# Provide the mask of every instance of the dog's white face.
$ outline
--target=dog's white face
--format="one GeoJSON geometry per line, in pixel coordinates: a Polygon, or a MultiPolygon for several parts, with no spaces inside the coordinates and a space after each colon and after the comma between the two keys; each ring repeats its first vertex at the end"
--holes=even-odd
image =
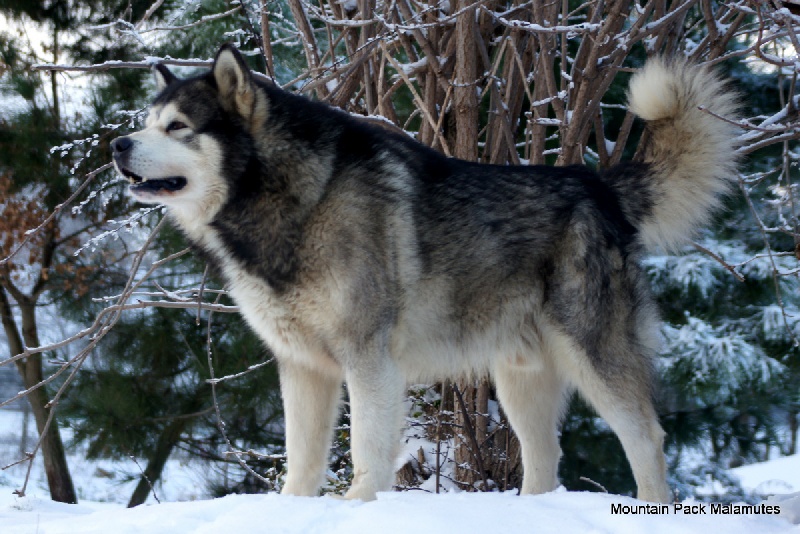
{"type": "Polygon", "coordinates": [[[226,194],[226,183],[222,175],[222,151],[217,141],[210,135],[198,132],[192,118],[181,112],[177,104],[172,102],[154,105],[147,118],[145,129],[117,139],[112,144],[115,165],[119,173],[130,179],[130,194],[139,201],[147,203],[164,204],[179,211],[198,214],[215,210],[226,194]]]}
{"type": "Polygon", "coordinates": [[[114,162],[119,173],[129,179],[131,196],[142,202],[167,205],[184,226],[197,226],[210,222],[228,198],[230,184],[245,175],[253,154],[253,144],[250,132],[264,124],[268,115],[266,96],[259,91],[243,58],[230,46],[222,46],[209,72],[192,78],[178,79],[163,64],[156,65],[154,71],[159,93],[146,120],[146,126],[143,130],[115,139],[111,144],[114,162]]]}

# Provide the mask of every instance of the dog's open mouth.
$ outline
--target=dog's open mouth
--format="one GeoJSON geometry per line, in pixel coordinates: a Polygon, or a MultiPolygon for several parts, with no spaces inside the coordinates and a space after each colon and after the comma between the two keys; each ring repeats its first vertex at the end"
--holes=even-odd
{"type": "Polygon", "coordinates": [[[122,174],[126,176],[131,181],[130,188],[131,192],[148,193],[157,193],[162,191],[171,192],[177,191],[184,188],[187,184],[187,179],[182,176],[174,176],[155,179],[146,179],[126,169],[121,169],[122,174]]]}

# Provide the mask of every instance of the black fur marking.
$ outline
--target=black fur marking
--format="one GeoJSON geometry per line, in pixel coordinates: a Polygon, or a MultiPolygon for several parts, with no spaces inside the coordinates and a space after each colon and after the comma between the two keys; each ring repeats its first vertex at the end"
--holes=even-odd
{"type": "Polygon", "coordinates": [[[638,162],[625,162],[609,169],[602,174],[603,181],[609,185],[617,194],[618,204],[628,222],[634,226],[641,224],[651,214],[656,201],[652,181],[653,170],[649,164],[638,162]]]}
{"type": "MultiPolygon", "coordinates": [[[[284,207],[286,199],[279,196],[285,188],[286,180],[279,174],[263,168],[261,162],[253,156],[249,160],[241,172],[233,175],[229,183],[230,198],[211,224],[220,232],[221,237],[233,256],[248,272],[265,280],[276,292],[281,293],[294,281],[297,273],[296,249],[300,239],[290,213],[284,207]],[[264,233],[265,221],[269,230],[264,233]]],[[[239,167],[237,162],[230,167],[239,167]]]]}
{"type": "MultiPolygon", "coordinates": [[[[583,173],[582,178],[588,197],[594,201],[601,215],[602,227],[607,233],[607,237],[611,243],[615,243],[625,251],[635,238],[637,230],[623,212],[619,196],[601,177],[593,173],[583,173]]],[[[577,175],[579,169],[573,168],[577,175]]]]}

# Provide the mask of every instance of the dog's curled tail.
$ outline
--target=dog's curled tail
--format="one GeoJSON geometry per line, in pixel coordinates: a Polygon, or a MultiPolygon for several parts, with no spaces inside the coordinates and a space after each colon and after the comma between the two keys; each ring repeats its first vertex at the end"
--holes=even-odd
{"type": "Polygon", "coordinates": [[[630,110],[647,122],[643,161],[647,170],[644,179],[646,191],[637,191],[645,194],[638,199],[624,198],[626,191],[621,191],[622,203],[633,202],[638,204],[633,215],[642,241],[647,248],[663,247],[668,250],[686,242],[699,227],[706,223],[737,176],[736,137],[737,127],[726,120],[737,119],[738,98],[725,81],[707,67],[695,65],[680,59],[669,60],[655,57],[631,78],[628,95],[630,110]]]}

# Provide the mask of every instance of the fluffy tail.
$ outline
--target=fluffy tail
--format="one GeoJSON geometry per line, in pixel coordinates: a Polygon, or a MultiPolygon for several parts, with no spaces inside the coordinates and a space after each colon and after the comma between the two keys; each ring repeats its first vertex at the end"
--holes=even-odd
{"type": "Polygon", "coordinates": [[[681,60],[666,60],[657,58],[650,61],[631,78],[629,89],[629,109],[647,122],[647,134],[643,150],[644,176],[637,172],[639,185],[632,191],[631,174],[616,181],[624,210],[630,214],[646,247],[672,249],[687,241],[697,229],[706,223],[737,175],[736,126],[713,115],[737,119],[738,98],[725,81],[706,67],[693,65],[681,60]]]}

